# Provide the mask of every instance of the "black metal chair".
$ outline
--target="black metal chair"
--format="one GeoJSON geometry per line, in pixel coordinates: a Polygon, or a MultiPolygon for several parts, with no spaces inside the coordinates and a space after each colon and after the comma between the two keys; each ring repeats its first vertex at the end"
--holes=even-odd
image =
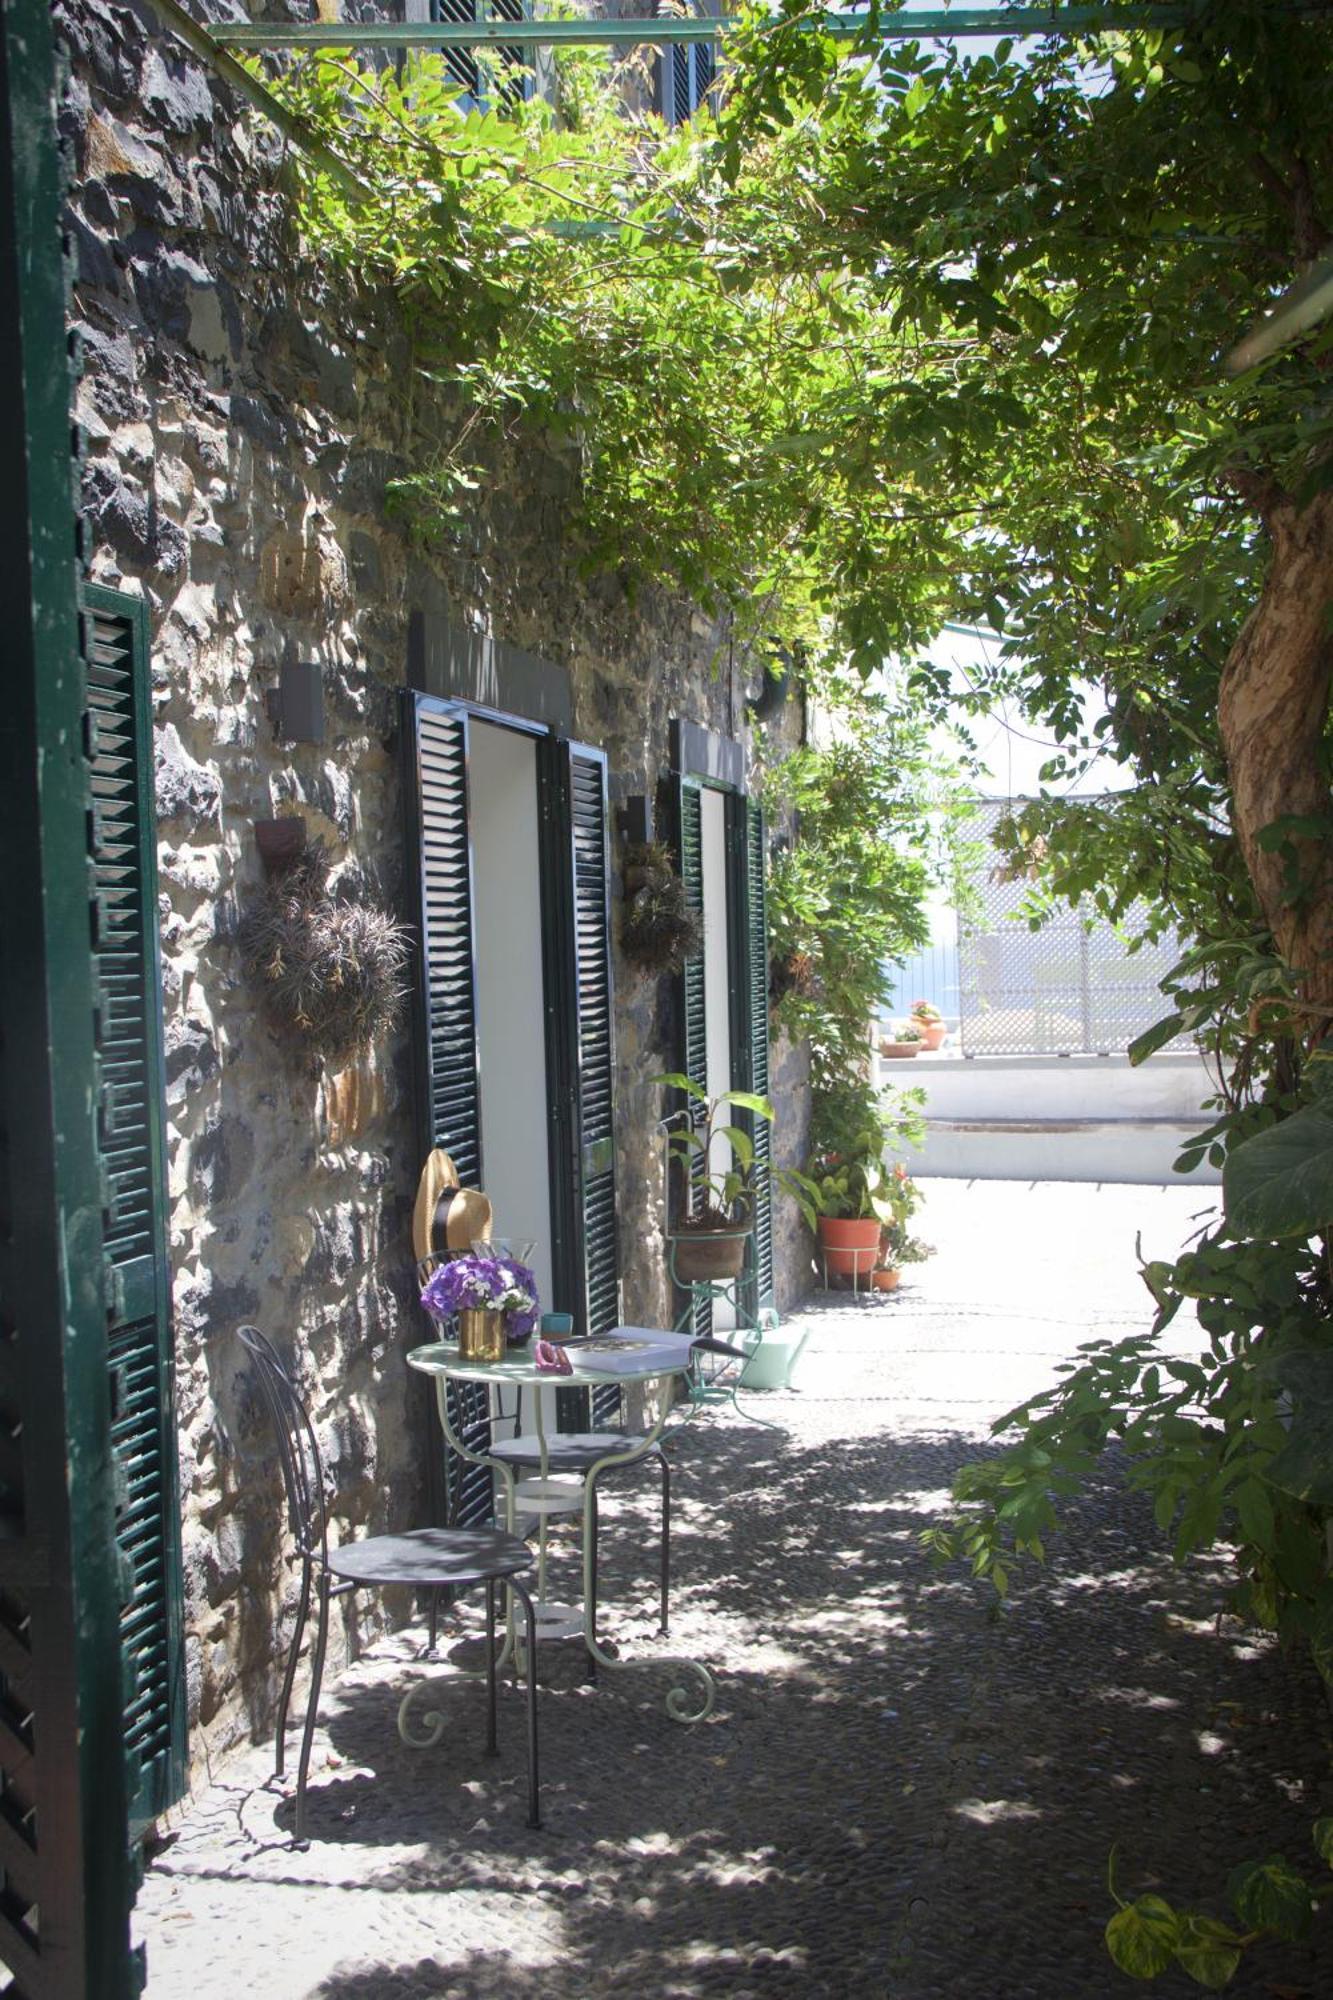
{"type": "Polygon", "coordinates": [[[302,1571],[296,1621],[278,1710],[275,1775],[283,1775],[288,1712],[314,1585],[319,1604],[311,1672],[311,1684],[298,1767],[294,1839],[306,1843],[306,1787],[326,1651],[331,1600],[359,1589],[401,1584],[432,1591],[458,1591],[480,1582],[486,1585],[487,1752],[496,1754],[496,1583],[503,1582],[523,1604],[526,1632],[528,1824],[540,1827],[536,1693],[536,1636],[533,1604],[519,1574],[532,1568],[535,1556],[521,1539],[496,1529],[425,1529],[368,1538],[329,1552],[323,1464],[308,1412],[270,1340],[254,1326],[240,1327],[237,1337],[258,1366],[259,1381],[278,1440],[291,1526],[302,1571]]]}

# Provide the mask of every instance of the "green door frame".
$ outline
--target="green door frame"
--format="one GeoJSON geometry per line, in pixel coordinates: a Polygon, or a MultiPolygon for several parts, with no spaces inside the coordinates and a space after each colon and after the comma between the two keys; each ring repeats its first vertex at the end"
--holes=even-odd
{"type": "Polygon", "coordinates": [[[7,1418],[0,1545],[0,1859],[7,1885],[0,1911],[0,1956],[29,2000],[131,2000],[143,1981],[128,1938],[134,1880],[128,1835],[114,1483],[107,1362],[107,1289],[95,1123],[97,1085],[86,819],[88,798],[71,456],[69,373],[51,359],[66,352],[54,50],[48,0],[6,0],[0,11],[0,372],[7,408],[0,434],[0,492],[6,512],[0,606],[6,672],[0,731],[0,1031],[0,1396],[7,1418]]]}

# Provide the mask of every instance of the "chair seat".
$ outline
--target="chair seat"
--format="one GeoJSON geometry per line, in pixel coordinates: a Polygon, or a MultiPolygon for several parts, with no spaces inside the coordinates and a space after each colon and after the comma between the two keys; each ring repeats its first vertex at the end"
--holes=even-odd
{"type": "MultiPolygon", "coordinates": [[[[553,1473],[586,1473],[596,1462],[609,1454],[640,1450],[648,1441],[644,1435],[617,1431],[586,1433],[557,1433],[547,1438],[547,1467],[553,1473]]],[[[541,1441],[535,1433],[493,1442],[489,1456],[515,1467],[540,1469],[542,1461],[541,1441]]]]}
{"type": "Polygon", "coordinates": [[[329,1553],[328,1569],[342,1579],[366,1585],[401,1583],[429,1587],[461,1586],[499,1576],[514,1575],[531,1568],[535,1557],[524,1541],[499,1529],[420,1529],[401,1534],[370,1537],[329,1553]]]}

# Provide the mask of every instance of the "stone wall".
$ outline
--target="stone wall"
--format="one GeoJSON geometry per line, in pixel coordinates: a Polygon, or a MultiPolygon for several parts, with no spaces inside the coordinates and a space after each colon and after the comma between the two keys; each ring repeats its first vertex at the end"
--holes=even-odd
{"type": "MultiPolygon", "coordinates": [[[[299,1355],[338,1492],[342,1535],[419,1519],[425,1411],[401,1359],[423,1330],[411,1292],[407,1220],[417,1168],[406,1034],[339,1077],[321,1077],[263,1026],[238,962],[237,920],[261,880],[252,823],[294,810],[330,849],[339,881],[395,906],[404,876],[394,738],[410,620],[422,587],[422,563],[384,509],[385,483],[409,465],[413,448],[400,391],[408,350],[386,301],[341,295],[299,256],[280,186],[280,140],[138,7],[71,0],[58,11],[71,62],[62,123],[69,152],[86,546],[91,576],[147,598],[152,638],[170,1140],[170,1247],[174,1278],[193,1756],[271,1723],[283,1616],[294,1585],[280,1558],[276,1475],[232,1334],[251,1317],[299,1355]],[[325,680],[325,743],[278,743],[263,704],[285,660],[319,660],[325,680]]],[[[606,748],[619,792],[650,792],[667,763],[667,723],[676,714],[740,735],[748,682],[720,630],[687,604],[655,591],[632,596],[616,574],[582,578],[565,532],[570,465],[528,444],[478,498],[465,553],[435,561],[431,581],[460,624],[500,635],[567,674],[576,735],[606,748]]],[[[620,1207],[626,1314],[652,1321],[666,1312],[649,1076],[675,1055],[672,987],[617,962],[620,1207]]],[[[799,1062],[777,1068],[792,1115],[784,1150],[802,1120],[799,1062]]],[[[367,1623],[405,1608],[367,1600],[351,1614],[367,1623]]],[[[777,1230],[790,1284],[794,1229],[777,1230]]]]}

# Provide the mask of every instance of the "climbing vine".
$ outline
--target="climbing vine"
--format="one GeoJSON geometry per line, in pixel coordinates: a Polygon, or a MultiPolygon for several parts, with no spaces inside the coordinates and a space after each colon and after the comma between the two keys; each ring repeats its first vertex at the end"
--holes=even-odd
{"type": "MultiPolygon", "coordinates": [[[[284,85],[297,108],[348,155],[368,192],[355,202],[314,165],[300,167],[300,225],[322,258],[398,294],[412,330],[424,449],[398,496],[427,535],[453,531],[499,440],[536,433],[568,451],[579,472],[573,526],[588,564],[660,577],[736,615],[741,632],[828,648],[869,679],[891,655],[912,663],[899,706],[942,719],[1009,696],[1060,739],[1044,798],[1015,817],[1010,843],[1055,896],[1086,893],[1112,917],[1146,904],[1149,929],[1178,929],[1188,946],[1157,1043],[1183,1031],[1203,1034],[1219,1065],[1217,1119],[1201,1144],[1225,1165],[1226,1217],[1175,1264],[1147,1266],[1154,1329],[1080,1355],[1059,1387],[1005,1421],[1012,1448],[959,1481],[965,1517],[943,1541],[1003,1587],[1014,1553],[1041,1553],[1062,1497],[1118,1441],[1182,1555],[1222,1538],[1236,1549],[1236,1611],[1333,1658],[1326,1538],[1333,1497],[1333,1356],[1327,1242],[1333,1206],[1326,1037],[1333,1022],[1333,809],[1329,788],[1330,613],[1333,608],[1333,335],[1326,327],[1235,376],[1223,364],[1238,336],[1333,239],[1333,23],[1327,10],[1205,0],[1174,27],[1001,43],[987,53],[881,41],[873,9],[861,44],[834,43],[796,1],[756,14],[735,38],[723,112],[675,133],[628,109],[621,78],[592,58],[561,64],[558,102],[464,118],[436,60],[376,71],[348,55],[297,64],[284,85]],[[999,642],[970,685],[924,658],[926,643],[948,618],[988,625],[999,642]],[[1113,803],[1070,805],[1061,791],[1100,752],[1118,758],[1134,782],[1113,803]],[[1197,1360],[1166,1359],[1156,1341],[1185,1299],[1196,1304],[1204,1340],[1197,1360]]],[[[1124,1969],[1149,1977],[1175,1963],[1203,1986],[1221,1986],[1260,1935],[1296,1933],[1327,1889],[1271,1859],[1232,1886],[1239,1931],[1150,1897],[1117,1908],[1107,1942],[1124,1969]]],[[[792,865],[780,921],[798,929],[824,892],[812,859],[792,865]]],[[[827,779],[813,766],[789,772],[795,789],[827,779]]]]}

